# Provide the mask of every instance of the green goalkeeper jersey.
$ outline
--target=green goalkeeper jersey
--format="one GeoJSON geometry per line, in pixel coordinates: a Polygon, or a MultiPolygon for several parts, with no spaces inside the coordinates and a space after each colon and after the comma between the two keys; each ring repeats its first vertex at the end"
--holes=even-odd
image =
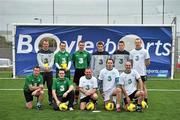
{"type": "Polygon", "coordinates": [[[60,51],[56,53],[55,56],[55,63],[58,63],[61,68],[62,63],[63,64],[67,64],[68,66],[68,63],[71,59],[70,54],[68,52],[64,51],[66,52],[62,52],[60,51]]]}
{"type": "Polygon", "coordinates": [[[72,81],[65,77],[64,79],[60,78],[57,78],[53,80],[52,90],[55,90],[58,97],[59,96],[63,96],[64,93],[68,90],[71,85],[73,85],[72,81]]]}
{"type": "Polygon", "coordinates": [[[35,86],[39,86],[41,83],[43,86],[43,79],[42,75],[38,75],[36,78],[34,75],[34,74],[31,75],[26,77],[25,82],[24,89],[23,87],[24,91],[28,91],[27,92],[29,91],[30,93],[29,85],[35,86]]]}
{"type": "Polygon", "coordinates": [[[74,62],[75,69],[84,69],[88,67],[89,67],[90,61],[90,54],[86,51],[77,51],[73,54],[72,58],[73,64],[74,62]]]}

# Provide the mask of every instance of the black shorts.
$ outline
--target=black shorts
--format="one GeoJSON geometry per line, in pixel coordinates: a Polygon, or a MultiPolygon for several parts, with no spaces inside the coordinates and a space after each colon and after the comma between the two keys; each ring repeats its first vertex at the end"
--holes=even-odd
{"type": "MultiPolygon", "coordinates": [[[[130,100],[134,103],[135,102],[137,102],[137,97],[135,97],[136,92],[138,92],[138,90],[136,90],[130,95],[129,96],[130,100]]],[[[126,105],[127,103],[126,98],[124,98],[124,101],[126,105]]]]}
{"type": "Polygon", "coordinates": [[[141,76],[141,78],[143,82],[147,81],[147,75],[143,76],[141,76]]]}
{"type": "Polygon", "coordinates": [[[87,96],[83,98],[80,100],[80,104],[82,102],[86,102],[87,103],[91,100],[90,96],[87,96]]]}
{"type": "Polygon", "coordinates": [[[33,100],[32,91],[24,91],[24,94],[26,102],[34,101],[33,100]]]}
{"type": "Polygon", "coordinates": [[[79,81],[81,77],[85,75],[84,71],[85,73],[85,69],[75,69],[74,78],[73,80],[76,85],[79,86],[79,81]]]}

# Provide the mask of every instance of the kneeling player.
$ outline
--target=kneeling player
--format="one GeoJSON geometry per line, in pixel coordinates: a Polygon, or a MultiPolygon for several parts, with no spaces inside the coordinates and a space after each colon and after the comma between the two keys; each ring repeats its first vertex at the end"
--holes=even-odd
{"type": "Polygon", "coordinates": [[[80,93],[80,109],[83,110],[85,109],[86,103],[88,103],[91,99],[95,105],[96,103],[97,98],[98,100],[98,94],[97,96],[96,90],[98,86],[97,85],[97,80],[96,78],[92,76],[92,70],[90,68],[86,68],[85,71],[85,76],[82,76],[80,79],[79,87],[80,93]]]}
{"type": "Polygon", "coordinates": [[[33,100],[33,96],[37,97],[37,101],[36,108],[39,109],[41,108],[41,104],[43,99],[44,90],[43,92],[43,79],[41,75],[40,74],[40,67],[37,66],[33,68],[33,74],[29,76],[26,77],[24,88],[24,94],[26,101],[26,108],[31,109],[33,106],[32,102],[33,100]]]}
{"type": "Polygon", "coordinates": [[[64,69],[60,69],[59,72],[59,77],[53,80],[52,92],[53,98],[53,109],[55,110],[59,110],[59,107],[57,107],[61,104],[60,103],[66,102],[68,101],[69,102],[68,106],[69,110],[73,110],[74,94],[74,87],[72,81],[70,80],[66,77],[64,77],[65,75],[65,71],[64,69]]]}
{"type": "Polygon", "coordinates": [[[129,61],[125,63],[125,70],[120,76],[120,84],[122,85],[122,89],[125,96],[124,101],[125,101],[126,109],[127,107],[130,103],[132,101],[136,103],[137,105],[136,111],[141,113],[142,109],[141,103],[144,97],[143,86],[143,84],[140,76],[137,71],[133,70],[131,65],[131,61],[130,63],[129,61]],[[137,89],[137,83],[140,88],[140,90],[137,89]]]}
{"type": "Polygon", "coordinates": [[[122,91],[118,84],[119,80],[119,73],[117,69],[112,66],[114,66],[114,62],[113,59],[109,58],[108,60],[107,58],[106,64],[106,68],[102,69],[100,72],[99,79],[98,77],[99,81],[99,89],[101,93],[104,97],[104,100],[105,104],[110,101],[111,96],[116,96],[116,108],[117,112],[120,112],[121,111],[120,106],[121,95],[121,91],[122,91]]]}

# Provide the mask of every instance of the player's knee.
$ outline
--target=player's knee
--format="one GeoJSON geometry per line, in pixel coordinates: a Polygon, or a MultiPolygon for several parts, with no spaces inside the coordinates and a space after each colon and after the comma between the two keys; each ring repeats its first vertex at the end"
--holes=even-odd
{"type": "Polygon", "coordinates": [[[43,95],[44,93],[43,89],[41,92],[40,90],[40,94],[43,95]]]}
{"type": "Polygon", "coordinates": [[[98,98],[98,96],[95,92],[92,96],[93,100],[97,100],[98,98]]]}
{"type": "Polygon", "coordinates": [[[121,88],[116,88],[116,93],[118,93],[118,94],[122,92],[121,88]]]}

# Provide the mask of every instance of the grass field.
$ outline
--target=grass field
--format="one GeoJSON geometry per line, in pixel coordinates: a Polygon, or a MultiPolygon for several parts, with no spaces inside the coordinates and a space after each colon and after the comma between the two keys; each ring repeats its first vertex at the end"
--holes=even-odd
{"type": "Polygon", "coordinates": [[[45,99],[43,103],[44,105],[43,110],[37,111],[36,109],[28,110],[24,107],[25,103],[25,102],[22,89],[24,84],[24,79],[19,79],[15,80],[9,79],[0,79],[0,120],[21,120],[25,119],[30,120],[41,120],[39,119],[48,120],[71,120],[69,119],[78,120],[132,120],[168,120],[172,119],[175,120],[179,120],[180,108],[180,80],[154,80],[157,78],[152,78],[147,82],[149,97],[149,108],[145,110],[145,111],[141,113],[133,112],[126,112],[122,111],[121,113],[116,113],[115,111],[111,112],[110,112],[103,110],[102,103],[102,99],[98,101],[98,108],[102,111],[98,113],[94,113],[89,111],[80,111],[76,105],[77,109],[73,111],[62,112],[58,111],[53,111],[53,109],[48,105],[47,100],[47,95],[46,93],[45,99]],[[18,89],[16,90],[10,90],[12,89],[18,89]]]}

